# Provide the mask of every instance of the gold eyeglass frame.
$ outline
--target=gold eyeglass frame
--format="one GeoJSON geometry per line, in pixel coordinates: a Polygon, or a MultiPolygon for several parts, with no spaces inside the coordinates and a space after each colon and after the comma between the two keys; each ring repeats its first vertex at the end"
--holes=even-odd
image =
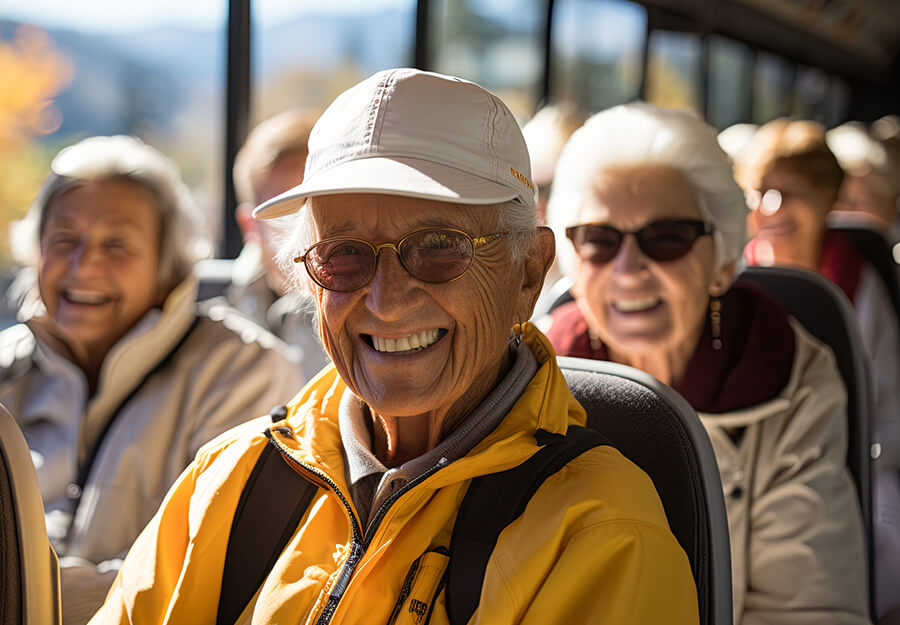
{"type": "Polygon", "coordinates": [[[475,257],[475,250],[479,247],[487,244],[509,233],[501,232],[475,237],[460,229],[441,227],[423,228],[409,233],[395,243],[390,242],[377,245],[363,239],[352,237],[331,237],[318,241],[307,249],[303,254],[292,259],[294,263],[302,263],[311,279],[322,288],[338,292],[352,292],[367,285],[374,276],[377,269],[378,256],[381,250],[387,248],[391,249],[396,253],[401,264],[407,272],[415,279],[434,284],[454,282],[467,273],[475,257]],[[399,248],[405,241],[424,232],[451,232],[462,235],[472,243],[472,255],[464,271],[457,276],[449,280],[433,281],[424,280],[412,274],[404,261],[399,248]],[[339,241],[347,241],[361,243],[372,249],[375,260],[373,264],[371,273],[361,285],[349,291],[341,291],[327,287],[316,278],[306,262],[309,252],[320,245],[339,241]]]}

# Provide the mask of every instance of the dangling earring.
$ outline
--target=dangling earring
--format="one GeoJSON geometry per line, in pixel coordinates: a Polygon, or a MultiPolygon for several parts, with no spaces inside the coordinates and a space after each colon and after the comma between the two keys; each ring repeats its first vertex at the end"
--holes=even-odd
{"type": "Polygon", "coordinates": [[[589,329],[588,331],[588,335],[590,346],[593,351],[599,351],[602,347],[602,341],[600,337],[596,333],[589,329]]]}
{"type": "Polygon", "coordinates": [[[721,300],[717,297],[713,297],[710,301],[710,314],[712,341],[712,346],[715,351],[720,351],[722,347],[721,332],[721,300]]]}

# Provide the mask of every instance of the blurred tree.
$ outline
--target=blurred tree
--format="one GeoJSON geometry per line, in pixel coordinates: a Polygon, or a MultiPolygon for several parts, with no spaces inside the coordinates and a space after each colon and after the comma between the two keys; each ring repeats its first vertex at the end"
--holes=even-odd
{"type": "Polygon", "coordinates": [[[35,143],[35,138],[53,133],[61,124],[61,114],[53,103],[55,97],[66,87],[73,75],[73,65],[54,45],[48,34],[34,26],[25,24],[18,27],[11,40],[0,39],[0,173],[0,242],[0,271],[11,266],[7,236],[10,222],[23,216],[36,193],[46,172],[53,150],[35,143]]]}
{"type": "Polygon", "coordinates": [[[696,88],[690,76],[686,76],[680,67],[669,59],[664,57],[657,57],[649,59],[648,68],[647,100],[661,107],[677,109],[685,108],[698,109],[696,98],[696,88]]]}

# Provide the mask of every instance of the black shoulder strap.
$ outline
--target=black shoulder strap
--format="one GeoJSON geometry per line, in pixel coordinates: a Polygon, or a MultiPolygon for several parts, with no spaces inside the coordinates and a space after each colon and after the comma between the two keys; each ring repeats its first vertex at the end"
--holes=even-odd
{"type": "MultiPolygon", "coordinates": [[[[227,547],[217,614],[217,625],[233,625],[237,620],[261,585],[294,532],[317,489],[315,485],[299,476],[281,457],[280,453],[273,444],[267,444],[260,455],[244,487],[235,512],[227,547]]],[[[275,408],[272,412],[273,420],[279,416],[275,408]]]]}
{"type": "Polygon", "coordinates": [[[524,463],[506,471],[483,476],[472,480],[460,507],[451,540],[446,589],[446,607],[451,625],[466,625],[478,606],[487,563],[501,532],[522,514],[530,499],[547,478],[555,473],[572,460],[593,447],[611,444],[599,432],[580,426],[570,426],[565,436],[540,430],[535,435],[542,447],[524,463]]]}

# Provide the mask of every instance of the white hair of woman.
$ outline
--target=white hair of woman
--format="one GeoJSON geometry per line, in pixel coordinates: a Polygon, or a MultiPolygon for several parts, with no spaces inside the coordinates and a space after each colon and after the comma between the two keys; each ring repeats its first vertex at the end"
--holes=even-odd
{"type": "Polygon", "coordinates": [[[733,177],[729,157],[718,144],[716,130],[689,111],[665,109],[645,103],[634,103],[615,107],[592,116],[570,138],[558,161],[548,207],[548,222],[557,236],[559,261],[567,274],[572,272],[575,260],[574,251],[570,245],[560,244],[565,238],[565,228],[579,224],[581,211],[599,172],[614,167],[649,165],[669,166],[681,172],[696,190],[700,210],[704,219],[713,225],[717,267],[722,267],[740,258],[745,241],[747,206],[742,192],[733,177]]]}
{"type": "Polygon", "coordinates": [[[158,285],[169,290],[187,277],[198,259],[208,255],[210,250],[208,239],[202,236],[201,215],[190,191],[181,178],[180,171],[176,163],[136,137],[123,135],[90,137],[62,150],[51,162],[50,171],[24,219],[12,224],[10,231],[10,242],[13,255],[17,262],[27,266],[35,266],[38,261],[41,235],[46,218],[46,209],[54,199],[66,191],[91,181],[119,178],[129,180],[149,190],[156,199],[160,215],[161,228],[158,285]]]}

